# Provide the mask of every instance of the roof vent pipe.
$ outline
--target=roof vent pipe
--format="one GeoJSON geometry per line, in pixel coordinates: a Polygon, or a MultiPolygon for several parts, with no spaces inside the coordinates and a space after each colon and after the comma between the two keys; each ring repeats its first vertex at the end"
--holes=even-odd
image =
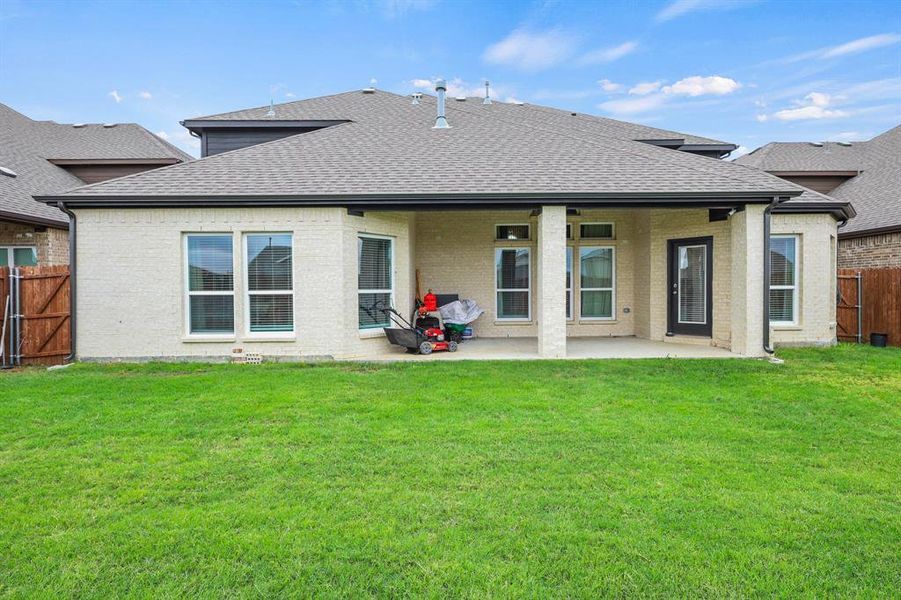
{"type": "Polygon", "coordinates": [[[490,85],[488,80],[486,80],[484,86],[485,84],[485,96],[483,102],[484,105],[488,105],[492,104],[491,97],[490,99],[489,89],[490,85]]]}
{"type": "Polygon", "coordinates": [[[416,105],[420,104],[422,97],[422,93],[412,93],[412,105],[416,105]]]}
{"type": "Polygon", "coordinates": [[[437,105],[437,115],[435,124],[433,128],[450,128],[445,115],[446,93],[446,83],[444,79],[439,79],[436,81],[437,105]]]}

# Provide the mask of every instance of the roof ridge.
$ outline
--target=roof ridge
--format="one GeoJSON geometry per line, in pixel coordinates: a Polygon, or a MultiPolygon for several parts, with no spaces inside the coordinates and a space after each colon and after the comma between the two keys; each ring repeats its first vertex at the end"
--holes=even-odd
{"type": "MultiPolygon", "coordinates": [[[[599,133],[588,134],[580,129],[579,133],[589,137],[576,137],[556,130],[508,119],[502,119],[507,123],[520,127],[524,127],[536,129],[553,134],[590,143],[597,146],[599,145],[594,137],[603,137],[629,147],[634,144],[640,145],[641,152],[636,152],[622,147],[622,151],[646,160],[654,160],[654,157],[641,153],[658,151],[661,158],[665,159],[669,164],[693,170],[701,173],[710,174],[711,170],[680,163],[670,159],[676,158],[672,150],[633,140],[629,140],[599,133]]],[[[800,189],[801,187],[756,168],[743,165],[736,165],[768,176],[790,187],[785,188],[790,191],[792,187],[800,189]]],[[[714,160],[716,164],[735,164],[727,161],[694,155],[687,153],[682,153],[681,160],[691,156],[700,160],[714,160]]],[[[745,184],[755,184],[754,182],[746,180],[724,173],[716,172],[717,175],[745,184]]],[[[477,114],[467,110],[463,107],[454,107],[455,110],[459,110],[480,118],[485,118],[485,115],[477,114]]],[[[493,115],[493,118],[499,118],[499,115],[493,115]]],[[[639,146],[634,146],[637,151],[639,146]]]]}
{"type": "MultiPolygon", "coordinates": [[[[284,107],[314,100],[320,100],[358,93],[361,93],[360,90],[346,90],[346,91],[309,98],[304,98],[272,105],[273,108],[284,107]]],[[[269,108],[270,104],[252,107],[189,118],[183,120],[186,121],[205,120],[232,114],[269,108]]],[[[377,89],[376,91],[400,97],[405,97],[407,96],[384,90],[377,89]]]]}

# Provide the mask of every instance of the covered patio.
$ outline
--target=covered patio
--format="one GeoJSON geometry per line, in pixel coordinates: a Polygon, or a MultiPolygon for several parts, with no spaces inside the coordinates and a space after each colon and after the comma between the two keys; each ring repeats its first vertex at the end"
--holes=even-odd
{"type": "MultiPolygon", "coordinates": [[[[571,359],[611,359],[618,358],[633,359],[656,358],[736,358],[740,356],[726,349],[699,342],[686,342],[656,341],[630,336],[618,337],[571,337],[567,339],[565,357],[571,359]]],[[[405,353],[403,349],[395,346],[382,349],[371,354],[354,358],[360,361],[423,361],[446,360],[532,360],[541,358],[537,337],[517,337],[513,338],[479,338],[463,342],[457,352],[437,352],[427,356],[405,353]]]]}

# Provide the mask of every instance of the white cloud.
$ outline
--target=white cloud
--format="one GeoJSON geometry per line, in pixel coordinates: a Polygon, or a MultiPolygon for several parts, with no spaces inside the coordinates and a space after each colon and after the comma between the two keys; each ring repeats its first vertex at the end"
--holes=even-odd
{"type": "MultiPolygon", "coordinates": [[[[771,117],[780,121],[814,120],[847,117],[849,112],[832,107],[833,99],[829,94],[818,92],[812,92],[799,101],[795,101],[796,107],[782,110],[773,113],[771,117]]],[[[757,115],[757,121],[764,122],[770,118],[766,115],[757,115]]]]}
{"type": "Polygon", "coordinates": [[[598,108],[616,114],[621,114],[628,115],[645,112],[659,108],[664,104],[666,97],[660,94],[655,94],[642,97],[608,101],[598,105],[598,108]]]}
{"type": "Polygon", "coordinates": [[[109,95],[117,104],[122,102],[123,98],[118,92],[118,91],[114,89],[108,93],[108,97],[109,95]]]}
{"type": "Polygon", "coordinates": [[[767,122],[769,119],[768,115],[764,114],[759,114],[755,116],[755,119],[759,122],[764,123],[762,122],[767,122]]]}
{"type": "Polygon", "coordinates": [[[856,141],[866,139],[871,136],[863,135],[856,131],[847,131],[834,134],[828,137],[828,141],[856,141]]]}
{"type": "Polygon", "coordinates": [[[749,153],[751,150],[747,147],[743,145],[739,145],[729,156],[729,160],[734,160],[749,153]]]}
{"type": "MultiPolygon", "coordinates": [[[[452,98],[460,96],[471,97],[484,97],[485,91],[485,86],[484,82],[477,84],[467,82],[458,77],[446,81],[447,89],[447,95],[452,98]]],[[[420,78],[414,79],[409,82],[412,87],[429,92],[434,92],[437,77],[430,79],[420,78]]],[[[490,94],[492,98],[499,98],[503,96],[512,94],[508,86],[491,84],[490,89],[490,94]]]]}
{"type": "Polygon", "coordinates": [[[297,96],[292,92],[286,92],[285,95],[286,98],[294,98],[297,96]]]}
{"type": "Polygon", "coordinates": [[[659,81],[653,82],[643,82],[637,84],[628,90],[629,95],[647,95],[660,89],[663,82],[659,81]]]}
{"type": "Polygon", "coordinates": [[[901,35],[893,33],[885,33],[861,38],[835,46],[820,48],[815,50],[794,55],[775,62],[791,63],[809,60],[821,60],[837,58],[864,52],[901,43],[901,35]]]}
{"type": "Polygon", "coordinates": [[[487,63],[512,66],[527,71],[538,71],[552,67],[562,62],[571,56],[577,43],[574,38],[558,29],[554,29],[542,32],[529,32],[522,29],[518,29],[509,34],[506,38],[488,47],[484,53],[483,58],[487,63]]]}
{"type": "Polygon", "coordinates": [[[831,58],[854,54],[878,48],[896,44],[901,42],[901,35],[895,34],[880,34],[859,39],[827,49],[822,53],[822,58],[831,58]]]}
{"type": "Polygon", "coordinates": [[[138,93],[140,98],[145,100],[149,100],[153,98],[151,92],[147,91],[142,91],[138,93]]]}
{"type": "Polygon", "coordinates": [[[731,93],[739,89],[741,84],[730,78],[718,76],[710,76],[706,77],[696,76],[691,76],[678,81],[671,86],[667,86],[663,88],[663,92],[667,94],[682,95],[693,97],[704,95],[723,95],[731,93]]]}
{"type": "Polygon", "coordinates": [[[158,137],[179,147],[186,151],[196,155],[195,151],[200,148],[200,140],[194,137],[185,129],[168,132],[163,130],[155,132],[158,137]]]}
{"type": "Polygon", "coordinates": [[[396,17],[412,11],[421,11],[431,9],[437,2],[437,0],[380,0],[381,9],[388,17],[396,17]]]}
{"type": "Polygon", "coordinates": [[[634,41],[630,41],[616,46],[591,51],[581,56],[577,62],[581,65],[591,65],[612,62],[634,52],[638,47],[638,43],[634,41]]]}
{"type": "Polygon", "coordinates": [[[617,92],[623,87],[622,84],[615,83],[607,79],[601,79],[598,83],[603,91],[609,93],[617,92]]]}
{"type": "Polygon", "coordinates": [[[739,8],[754,2],[754,0],[675,0],[657,13],[656,18],[657,22],[664,22],[695,12],[720,9],[730,9],[739,8]]]}

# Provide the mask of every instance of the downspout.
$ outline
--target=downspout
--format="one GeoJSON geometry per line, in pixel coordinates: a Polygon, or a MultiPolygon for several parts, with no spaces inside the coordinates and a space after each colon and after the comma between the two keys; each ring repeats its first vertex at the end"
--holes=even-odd
{"type": "Polygon", "coordinates": [[[774,354],[774,350],[771,346],[770,341],[770,320],[769,291],[771,275],[770,247],[771,225],[771,214],[773,209],[781,203],[788,199],[786,198],[774,197],[773,201],[768,205],[764,211],[763,220],[763,259],[764,259],[763,272],[763,348],[766,353],[770,355],[774,354]]]}
{"type": "Polygon", "coordinates": [[[76,258],[76,215],[66,207],[64,202],[61,201],[56,203],[58,208],[69,217],[68,241],[69,245],[69,267],[70,289],[70,354],[63,359],[67,362],[74,361],[76,354],[76,258]]]}

